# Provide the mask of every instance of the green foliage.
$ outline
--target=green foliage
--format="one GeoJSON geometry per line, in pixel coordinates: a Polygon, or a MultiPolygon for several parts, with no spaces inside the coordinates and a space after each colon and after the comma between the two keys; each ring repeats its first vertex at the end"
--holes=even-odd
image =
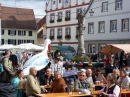
{"type": "Polygon", "coordinates": [[[75,57],[70,61],[78,63],[81,62],[89,62],[90,60],[90,58],[88,57],[80,58],[82,57],[77,56],[75,57]]]}

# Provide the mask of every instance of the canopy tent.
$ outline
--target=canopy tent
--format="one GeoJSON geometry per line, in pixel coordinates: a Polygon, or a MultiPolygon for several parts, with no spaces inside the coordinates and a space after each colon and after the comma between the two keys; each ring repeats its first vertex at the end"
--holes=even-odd
{"type": "Polygon", "coordinates": [[[130,51],[130,44],[111,44],[109,45],[108,45],[103,49],[100,51],[98,52],[105,54],[114,54],[122,51],[122,49],[125,53],[129,53],[130,51]]]}
{"type": "Polygon", "coordinates": [[[0,50],[7,49],[7,50],[12,49],[16,48],[15,47],[14,45],[10,44],[5,44],[0,46],[0,50]]]}
{"type": "Polygon", "coordinates": [[[26,50],[43,50],[45,48],[43,47],[42,47],[35,45],[31,43],[25,43],[23,44],[18,45],[14,48],[26,50]]]}

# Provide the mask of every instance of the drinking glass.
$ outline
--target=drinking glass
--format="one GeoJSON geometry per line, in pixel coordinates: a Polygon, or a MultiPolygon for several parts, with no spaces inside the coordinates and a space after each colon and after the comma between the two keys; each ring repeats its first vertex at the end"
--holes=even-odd
{"type": "Polygon", "coordinates": [[[73,95],[74,90],[74,86],[71,87],[72,93],[73,95]]]}

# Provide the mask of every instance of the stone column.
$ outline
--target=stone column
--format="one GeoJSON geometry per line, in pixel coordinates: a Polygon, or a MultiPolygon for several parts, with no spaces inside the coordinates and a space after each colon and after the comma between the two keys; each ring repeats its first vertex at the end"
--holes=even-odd
{"type": "Polygon", "coordinates": [[[83,10],[83,12],[82,10],[80,14],[79,12],[78,19],[78,33],[79,31],[78,36],[78,47],[77,52],[78,56],[84,56],[85,54],[84,41],[84,35],[83,37],[85,28],[84,26],[85,20],[85,15],[84,14],[85,10],[83,10]]]}

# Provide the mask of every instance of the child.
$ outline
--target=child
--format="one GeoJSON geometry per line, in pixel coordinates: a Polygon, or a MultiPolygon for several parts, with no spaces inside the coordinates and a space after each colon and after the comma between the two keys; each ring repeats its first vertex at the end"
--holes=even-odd
{"type": "Polygon", "coordinates": [[[68,83],[69,81],[67,88],[67,92],[71,93],[74,92],[74,79],[73,78],[69,78],[69,79],[68,83]]]}

